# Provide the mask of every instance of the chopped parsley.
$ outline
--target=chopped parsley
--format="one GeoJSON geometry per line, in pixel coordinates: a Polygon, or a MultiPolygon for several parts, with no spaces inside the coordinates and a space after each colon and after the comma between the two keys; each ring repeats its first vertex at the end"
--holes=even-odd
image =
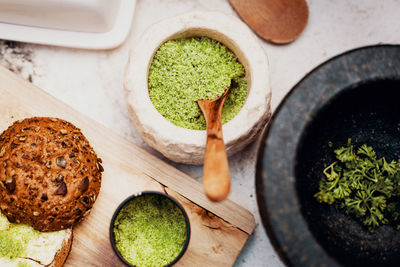
{"type": "Polygon", "coordinates": [[[167,41],[156,52],[149,71],[148,84],[150,98],[153,104],[160,114],[173,123],[178,126],[190,129],[200,130],[204,130],[206,127],[205,119],[196,101],[199,99],[213,99],[223,94],[232,81],[231,87],[224,104],[222,112],[222,123],[225,123],[232,119],[241,109],[247,97],[247,85],[244,68],[232,51],[219,42],[206,37],[194,37],[167,41]]]}
{"type": "Polygon", "coordinates": [[[324,169],[324,176],[319,183],[319,192],[315,194],[315,198],[321,203],[334,204],[341,210],[359,219],[372,233],[378,225],[387,224],[391,224],[400,229],[400,160],[387,162],[384,157],[378,158],[373,148],[365,144],[358,148],[351,144],[350,138],[347,145],[334,150],[337,160],[324,169]]]}

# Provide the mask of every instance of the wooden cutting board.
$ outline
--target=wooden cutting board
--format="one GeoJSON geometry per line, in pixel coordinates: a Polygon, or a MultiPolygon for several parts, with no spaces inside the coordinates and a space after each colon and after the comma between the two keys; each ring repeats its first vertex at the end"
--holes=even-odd
{"type": "Polygon", "coordinates": [[[74,228],[74,237],[72,249],[65,266],[123,266],[112,250],[109,239],[109,226],[111,218],[116,208],[125,198],[139,191],[150,190],[162,191],[174,197],[180,202],[187,212],[191,223],[191,239],[188,249],[176,266],[228,266],[232,265],[255,227],[254,216],[244,208],[229,200],[219,203],[212,203],[204,196],[201,184],[168,164],[126,140],[117,134],[74,110],[60,101],[4,68],[0,66],[0,131],[5,130],[13,121],[27,117],[38,116],[45,116],[58,117],[71,122],[80,128],[103,161],[104,170],[102,184],[99,196],[90,215],[74,228]]]}

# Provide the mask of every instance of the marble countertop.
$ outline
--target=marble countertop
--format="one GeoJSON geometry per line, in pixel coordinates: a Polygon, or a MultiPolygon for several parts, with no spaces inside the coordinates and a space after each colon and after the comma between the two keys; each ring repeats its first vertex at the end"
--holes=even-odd
{"type": "MultiPolygon", "coordinates": [[[[226,0],[138,0],[130,34],[124,44],[114,50],[94,51],[0,41],[0,64],[12,70],[19,75],[86,115],[112,129],[129,140],[161,158],[160,154],[148,147],[139,136],[130,120],[127,110],[122,86],[124,71],[130,49],[148,26],[165,18],[191,11],[218,11],[236,16],[234,11],[226,0]]],[[[260,40],[269,58],[272,89],[272,109],[274,110],[289,91],[305,74],[324,61],[347,50],[357,47],[382,43],[400,44],[400,0],[324,0],[308,0],[310,15],[308,24],[302,35],[293,43],[286,45],[274,45],[260,40]]],[[[258,211],[254,184],[256,155],[258,141],[246,147],[244,151],[230,158],[230,166],[232,174],[232,189],[230,198],[248,209],[255,215],[257,226],[254,233],[249,239],[234,266],[284,266],[273,249],[263,228],[258,211]]],[[[201,167],[170,163],[201,182],[201,167]]]]}

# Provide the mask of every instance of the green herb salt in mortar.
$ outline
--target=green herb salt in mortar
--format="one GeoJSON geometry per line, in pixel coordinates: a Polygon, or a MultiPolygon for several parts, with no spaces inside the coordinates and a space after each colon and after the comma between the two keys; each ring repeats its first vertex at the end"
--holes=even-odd
{"type": "Polygon", "coordinates": [[[241,109],[246,99],[247,93],[247,84],[245,76],[245,69],[236,56],[225,46],[219,42],[206,37],[195,37],[168,41],[161,46],[155,55],[149,71],[148,83],[150,99],[157,110],[167,119],[178,126],[190,129],[201,130],[207,129],[205,119],[196,101],[199,99],[212,99],[220,96],[227,89],[232,78],[231,88],[224,103],[222,114],[222,123],[225,123],[232,119],[241,109]]]}
{"type": "Polygon", "coordinates": [[[149,266],[165,266],[172,262],[181,252],[185,243],[187,234],[185,217],[179,207],[172,201],[164,197],[157,195],[142,195],[131,200],[121,209],[114,223],[114,231],[116,247],[122,256],[131,264],[140,267],[149,266]]]}

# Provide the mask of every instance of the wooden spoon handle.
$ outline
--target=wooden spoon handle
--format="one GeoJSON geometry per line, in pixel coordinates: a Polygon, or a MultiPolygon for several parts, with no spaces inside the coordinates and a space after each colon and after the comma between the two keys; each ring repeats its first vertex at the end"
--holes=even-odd
{"type": "Polygon", "coordinates": [[[208,198],[213,201],[221,201],[227,198],[230,190],[230,177],[228,161],[223,139],[213,134],[207,134],[206,154],[204,163],[203,178],[203,183],[205,192],[208,198]]]}
{"type": "Polygon", "coordinates": [[[206,101],[198,101],[200,107],[205,115],[207,124],[207,139],[204,163],[203,172],[203,184],[205,193],[210,200],[215,201],[221,201],[227,198],[230,190],[230,177],[228,160],[223,139],[222,130],[221,113],[226,94],[221,98],[214,102],[206,101]]]}

